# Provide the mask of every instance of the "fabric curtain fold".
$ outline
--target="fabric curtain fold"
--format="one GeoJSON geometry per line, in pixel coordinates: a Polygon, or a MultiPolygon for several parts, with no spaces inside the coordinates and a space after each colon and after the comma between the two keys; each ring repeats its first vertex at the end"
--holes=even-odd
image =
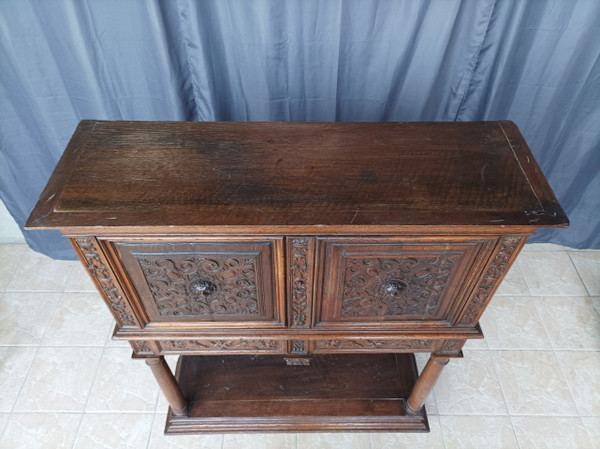
{"type": "MultiPolygon", "coordinates": [[[[600,2],[586,0],[534,2],[516,0],[352,1],[228,1],[158,0],[145,2],[53,0],[4,0],[0,20],[0,196],[19,225],[23,225],[80,119],[129,120],[369,121],[452,121],[509,119],[517,123],[572,221],[570,229],[542,230],[531,241],[554,242],[577,248],[600,248],[600,2]]],[[[24,232],[28,243],[36,250],[57,258],[74,258],[74,253],[56,231],[24,232]]]]}

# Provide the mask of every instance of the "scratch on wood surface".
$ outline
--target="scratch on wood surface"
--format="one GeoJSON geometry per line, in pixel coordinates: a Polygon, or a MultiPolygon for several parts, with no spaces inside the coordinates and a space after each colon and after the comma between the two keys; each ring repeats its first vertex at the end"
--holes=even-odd
{"type": "Polygon", "coordinates": [[[490,164],[484,164],[484,165],[481,170],[481,181],[484,182],[485,182],[485,173],[484,175],[485,170],[488,166],[490,164]]]}
{"type": "Polygon", "coordinates": [[[357,209],[354,216],[353,217],[350,223],[350,224],[354,224],[353,223],[357,216],[359,212],[359,209],[357,209]]]}

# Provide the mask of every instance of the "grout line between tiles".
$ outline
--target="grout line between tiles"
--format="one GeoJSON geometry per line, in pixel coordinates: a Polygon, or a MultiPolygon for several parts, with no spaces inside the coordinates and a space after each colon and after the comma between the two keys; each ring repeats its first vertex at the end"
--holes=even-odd
{"type": "Polygon", "coordinates": [[[587,293],[590,298],[592,295],[587,285],[584,281],[582,276],[581,275],[577,266],[572,257],[571,252],[567,252],[569,259],[574,267],[580,281],[587,293]]]}
{"type": "Polygon", "coordinates": [[[581,418],[581,413],[580,406],[575,399],[573,392],[567,377],[556,354],[556,351],[553,351],[554,354],[553,354],[557,364],[560,372],[565,380],[566,385],[570,395],[575,405],[575,409],[577,410],[577,416],[581,418]]]}
{"type": "Polygon", "coordinates": [[[155,422],[157,418],[157,414],[155,413],[154,412],[152,419],[148,436],[147,444],[146,445],[146,449],[149,449],[150,447],[155,422]]]}
{"type": "Polygon", "coordinates": [[[441,435],[442,439],[442,442],[444,449],[447,449],[446,438],[446,436],[443,429],[442,419],[441,418],[442,415],[437,415],[437,419],[440,430],[441,435]]]}

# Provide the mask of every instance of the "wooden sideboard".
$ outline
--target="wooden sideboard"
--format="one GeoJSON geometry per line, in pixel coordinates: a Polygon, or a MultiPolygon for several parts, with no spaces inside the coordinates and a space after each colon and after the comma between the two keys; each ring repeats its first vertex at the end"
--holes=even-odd
{"type": "Polygon", "coordinates": [[[516,126],[511,122],[433,123],[299,123],[131,122],[81,121],[26,225],[28,229],[60,229],[69,239],[116,320],[114,338],[130,341],[134,358],[146,359],[170,404],[166,433],[250,431],[314,431],[345,430],[428,431],[424,401],[449,358],[461,357],[465,340],[484,337],[477,322],[529,235],[540,227],[567,227],[568,220],[516,126]],[[419,376],[413,355],[418,351],[432,354],[419,376]],[[174,375],[163,356],[181,355],[174,375]]]}

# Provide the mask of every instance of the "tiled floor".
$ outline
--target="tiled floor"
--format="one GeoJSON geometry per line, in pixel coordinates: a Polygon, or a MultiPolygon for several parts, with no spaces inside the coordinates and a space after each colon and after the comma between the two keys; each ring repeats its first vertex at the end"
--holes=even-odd
{"type": "MultiPolygon", "coordinates": [[[[213,448],[217,449],[274,448],[341,448],[345,449],[452,448],[600,448],[600,251],[574,251],[554,245],[527,245],[481,321],[486,340],[468,342],[464,359],[450,361],[427,404],[432,432],[425,434],[358,433],[354,434],[283,434],[219,435],[164,437],[162,433],[167,407],[145,363],[130,359],[130,347],[110,341],[113,320],[78,262],[53,261],[19,245],[0,245],[0,448],[213,448]]],[[[426,358],[418,357],[421,366],[426,358]]]]}

